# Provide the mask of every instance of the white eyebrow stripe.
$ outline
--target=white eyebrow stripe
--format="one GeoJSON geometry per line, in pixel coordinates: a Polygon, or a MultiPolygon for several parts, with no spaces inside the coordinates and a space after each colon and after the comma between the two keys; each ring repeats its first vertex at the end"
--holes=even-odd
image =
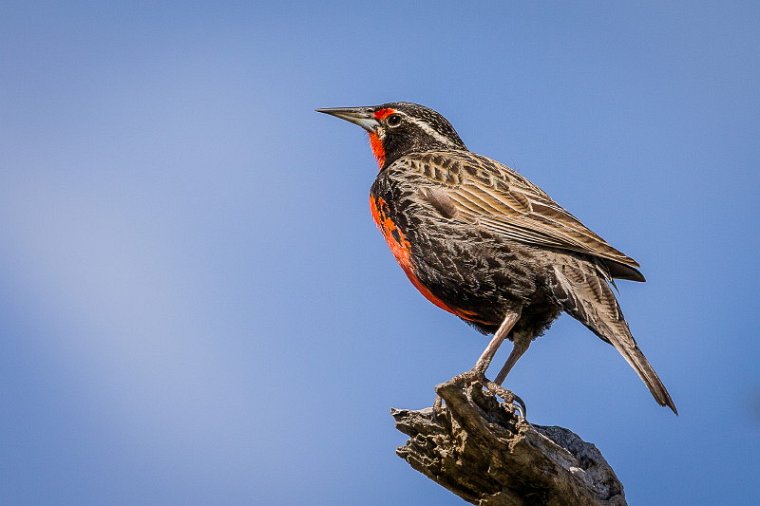
{"type": "Polygon", "coordinates": [[[432,137],[438,141],[446,145],[456,145],[456,143],[450,139],[436,131],[426,123],[408,115],[405,115],[406,119],[418,126],[432,137]]]}

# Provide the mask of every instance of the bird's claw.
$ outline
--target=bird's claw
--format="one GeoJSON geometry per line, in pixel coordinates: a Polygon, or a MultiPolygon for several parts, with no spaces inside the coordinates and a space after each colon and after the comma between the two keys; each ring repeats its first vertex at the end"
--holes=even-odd
{"type": "MultiPolygon", "coordinates": [[[[456,381],[463,381],[471,383],[478,383],[489,392],[502,399],[509,408],[512,413],[516,412],[523,420],[527,420],[527,410],[525,402],[518,396],[497,383],[488,379],[483,372],[476,369],[473,369],[457,375],[454,379],[456,381]]],[[[437,394],[432,408],[435,416],[440,415],[443,409],[443,399],[437,394]]]]}
{"type": "Polygon", "coordinates": [[[480,371],[476,369],[472,369],[461,373],[454,378],[455,381],[463,381],[471,383],[479,383],[485,385],[489,383],[489,381],[486,377],[483,371],[480,371]]]}
{"type": "Polygon", "coordinates": [[[524,420],[527,419],[527,409],[524,401],[520,397],[496,383],[488,380],[484,387],[502,399],[508,404],[512,405],[512,409],[513,413],[516,407],[520,414],[520,415],[524,420]]]}

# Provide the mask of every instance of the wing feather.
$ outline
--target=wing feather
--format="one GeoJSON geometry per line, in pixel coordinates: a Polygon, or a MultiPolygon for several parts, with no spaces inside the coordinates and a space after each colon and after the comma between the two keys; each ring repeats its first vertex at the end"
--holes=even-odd
{"type": "Polygon", "coordinates": [[[513,170],[494,160],[465,151],[423,153],[421,163],[412,164],[427,181],[436,187],[436,198],[440,201],[448,200],[455,212],[452,219],[482,227],[495,234],[532,245],[562,249],[586,254],[603,260],[613,277],[643,281],[637,262],[612,246],[551,199],[546,193],[513,170]],[[440,160],[446,160],[445,166],[440,160]]]}

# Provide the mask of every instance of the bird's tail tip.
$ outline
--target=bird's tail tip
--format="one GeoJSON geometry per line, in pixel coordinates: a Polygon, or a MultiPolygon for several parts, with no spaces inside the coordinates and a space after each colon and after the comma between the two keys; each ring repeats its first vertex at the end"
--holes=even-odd
{"type": "Polygon", "coordinates": [[[648,360],[635,343],[634,346],[625,350],[621,350],[623,355],[639,376],[648,388],[659,405],[670,408],[676,416],[678,414],[678,410],[669,392],[648,360]]]}
{"type": "Polygon", "coordinates": [[[662,383],[660,381],[660,385],[664,394],[664,398],[660,399],[656,397],[658,402],[661,406],[670,408],[676,416],[680,415],[676,406],[669,393],[662,383]]]}

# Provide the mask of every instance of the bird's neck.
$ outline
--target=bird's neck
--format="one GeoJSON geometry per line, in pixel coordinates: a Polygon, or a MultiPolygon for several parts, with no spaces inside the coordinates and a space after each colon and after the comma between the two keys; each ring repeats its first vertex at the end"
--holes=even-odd
{"type": "MultiPolygon", "coordinates": [[[[380,137],[373,132],[369,133],[370,146],[378,165],[379,170],[382,170],[400,158],[407,155],[415,153],[424,153],[429,151],[448,150],[456,150],[459,148],[452,148],[452,146],[441,143],[428,143],[423,146],[412,145],[406,146],[393,146],[389,149],[380,137]]],[[[467,148],[463,146],[461,149],[467,152],[467,148]]]]}

